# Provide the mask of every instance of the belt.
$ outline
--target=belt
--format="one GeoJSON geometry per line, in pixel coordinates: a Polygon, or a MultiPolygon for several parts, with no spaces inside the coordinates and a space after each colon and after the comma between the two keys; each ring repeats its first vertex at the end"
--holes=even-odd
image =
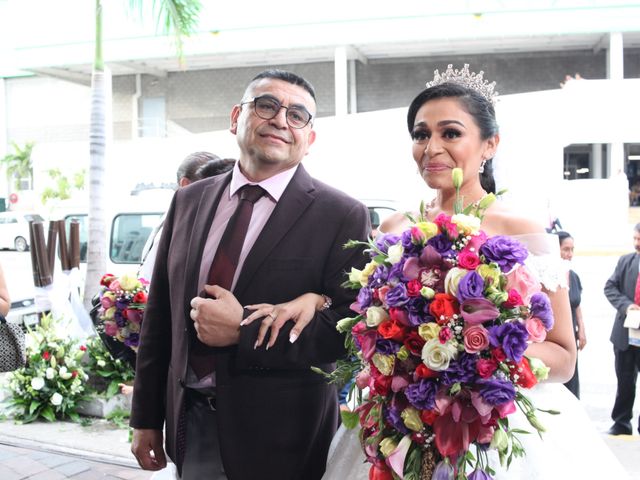
{"type": "Polygon", "coordinates": [[[186,388],[186,396],[187,408],[195,406],[204,407],[210,409],[212,412],[217,410],[216,400],[217,400],[215,395],[208,395],[201,393],[194,389],[186,388]]]}

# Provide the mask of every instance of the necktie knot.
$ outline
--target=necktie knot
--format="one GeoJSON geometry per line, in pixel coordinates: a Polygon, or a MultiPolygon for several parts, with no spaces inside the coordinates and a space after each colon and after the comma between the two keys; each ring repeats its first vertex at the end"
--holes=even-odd
{"type": "Polygon", "coordinates": [[[240,190],[240,200],[245,200],[250,202],[254,204],[267,192],[263,188],[258,185],[244,185],[240,190]]]}

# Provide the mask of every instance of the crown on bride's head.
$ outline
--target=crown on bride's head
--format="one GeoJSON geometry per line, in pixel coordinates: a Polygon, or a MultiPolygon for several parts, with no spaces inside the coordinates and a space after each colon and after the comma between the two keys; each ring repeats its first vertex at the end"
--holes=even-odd
{"type": "Polygon", "coordinates": [[[461,70],[457,69],[454,70],[452,64],[449,64],[446,71],[440,74],[437,68],[434,72],[434,79],[426,84],[427,88],[446,83],[455,83],[476,91],[491,103],[495,105],[498,92],[494,90],[496,83],[495,81],[490,83],[483,78],[484,72],[480,71],[478,74],[469,71],[469,65],[465,64],[461,70]]]}

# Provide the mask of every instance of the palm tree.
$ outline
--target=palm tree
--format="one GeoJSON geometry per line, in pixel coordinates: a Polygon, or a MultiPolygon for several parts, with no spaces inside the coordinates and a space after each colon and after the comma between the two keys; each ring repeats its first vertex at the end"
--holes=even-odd
{"type": "MultiPolygon", "coordinates": [[[[105,159],[106,132],[105,115],[107,106],[105,102],[105,86],[109,83],[105,73],[102,51],[102,0],[95,0],[95,19],[96,23],[94,64],[92,74],[92,91],[90,133],[89,203],[89,235],[87,259],[87,268],[84,291],[84,306],[90,308],[91,299],[99,287],[99,280],[106,268],[106,253],[104,201],[103,183],[105,159]]],[[[182,38],[191,34],[196,26],[201,7],[200,0],[153,0],[153,9],[158,18],[158,25],[162,27],[162,33],[175,35],[178,58],[182,59],[182,38]]],[[[143,0],[129,0],[129,8],[141,8],[147,3],[143,0]]]]}
{"type": "Polygon", "coordinates": [[[21,148],[16,142],[12,142],[12,145],[14,152],[13,154],[8,154],[0,160],[6,167],[7,180],[13,179],[15,183],[15,188],[20,191],[20,183],[22,179],[29,178],[29,188],[31,188],[33,184],[33,174],[31,157],[34,146],[34,142],[28,142],[21,148]]]}

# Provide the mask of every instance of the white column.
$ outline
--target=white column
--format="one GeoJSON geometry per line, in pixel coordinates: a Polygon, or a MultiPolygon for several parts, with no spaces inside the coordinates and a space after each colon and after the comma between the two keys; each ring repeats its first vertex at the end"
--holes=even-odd
{"type": "MultiPolygon", "coordinates": [[[[607,53],[607,78],[613,80],[624,80],[624,60],[623,37],[621,32],[611,32],[609,35],[609,47],[607,53]]],[[[621,172],[624,172],[624,147],[622,142],[610,143],[609,156],[609,178],[613,177],[621,172]]]]}
{"type": "Polygon", "coordinates": [[[345,116],[348,112],[348,65],[346,48],[343,46],[335,49],[334,57],[335,95],[335,116],[345,116]]]}
{"type": "Polygon", "coordinates": [[[592,145],[591,160],[590,164],[591,178],[595,179],[599,179],[603,178],[602,165],[602,144],[596,143],[592,145]]]}
{"type": "Polygon", "coordinates": [[[0,158],[4,157],[7,153],[8,134],[7,129],[7,115],[6,98],[5,79],[0,77],[0,158]]]}
{"type": "Polygon", "coordinates": [[[131,105],[131,138],[136,140],[139,136],[140,129],[139,112],[139,105],[142,87],[141,86],[141,74],[137,73],[135,76],[135,90],[132,96],[131,105]]]}
{"type": "Polygon", "coordinates": [[[349,63],[349,113],[357,113],[357,89],[356,64],[356,60],[350,60],[349,63]]]}

